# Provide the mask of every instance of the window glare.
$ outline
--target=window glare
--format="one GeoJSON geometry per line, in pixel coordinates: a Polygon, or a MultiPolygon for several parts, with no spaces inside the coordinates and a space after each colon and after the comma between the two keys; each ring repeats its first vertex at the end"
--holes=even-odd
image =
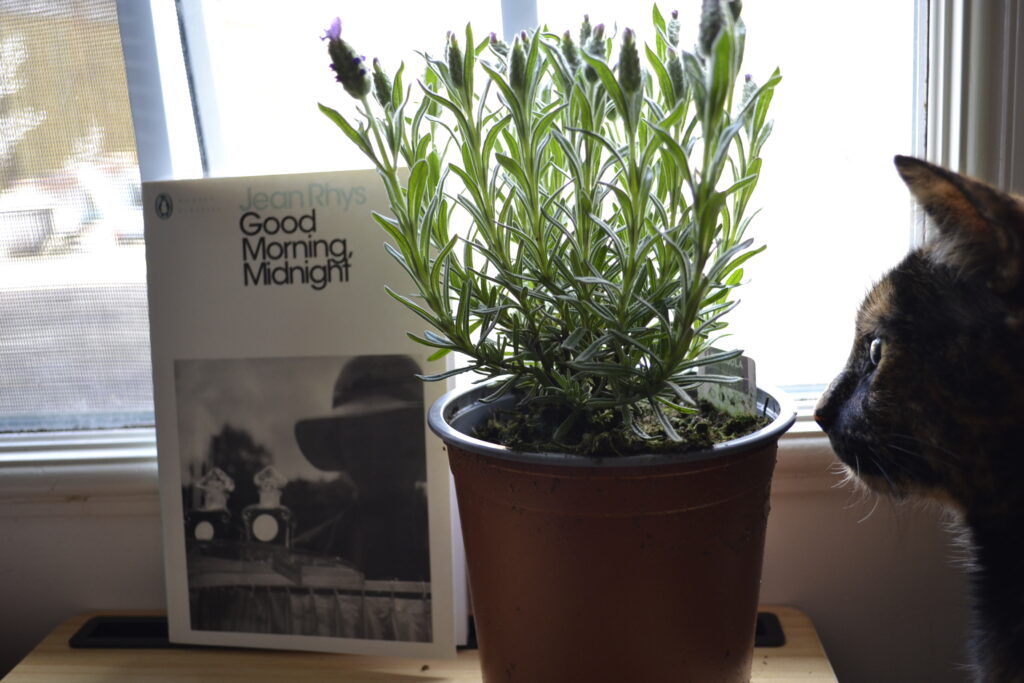
{"type": "MultiPolygon", "coordinates": [[[[777,65],[784,76],[772,103],[773,135],[764,150],[764,169],[751,208],[761,208],[749,235],[769,248],[748,264],[740,306],[733,312],[726,345],[742,348],[758,361],[761,381],[779,385],[825,385],[843,365],[848,351],[856,307],[871,282],[899,259],[909,246],[910,205],[906,191],[891,166],[894,153],[912,153],[914,24],[914,0],[866,0],[855,4],[789,0],[781,13],[778,3],[749,0],[742,7],[748,29],[744,70],[762,83],[777,65]]],[[[367,166],[345,138],[315,108],[318,101],[354,114],[355,102],[332,80],[320,35],[337,12],[342,11],[342,35],[370,60],[377,56],[392,73],[403,58],[409,67],[406,82],[421,71],[416,48],[441,56],[446,31],[461,33],[470,20],[478,40],[500,28],[500,3],[448,3],[442,13],[429,4],[402,2],[383,8],[378,4],[296,3],[284,14],[275,2],[201,2],[219,123],[213,126],[222,148],[210,171],[214,175],[334,170],[367,166]]],[[[539,0],[538,19],[553,31],[576,30],[584,16],[620,31],[629,25],[643,40],[651,40],[651,4],[624,4],[610,0],[539,0]]],[[[660,8],[664,16],[679,9],[682,46],[694,45],[701,0],[683,0],[660,8]]]]}
{"type": "MultiPolygon", "coordinates": [[[[761,83],[779,66],[783,79],[775,93],[770,114],[776,126],[763,151],[764,167],[750,208],[762,208],[747,234],[768,250],[748,262],[745,273],[748,284],[739,290],[740,305],[733,313],[724,346],[739,347],[757,361],[760,382],[777,385],[826,385],[844,364],[852,339],[854,313],[870,284],[902,257],[911,241],[909,197],[892,164],[893,154],[911,154],[914,80],[914,0],[865,0],[855,3],[822,2],[818,0],[744,1],[742,15],[748,29],[743,69],[761,83]]],[[[611,0],[538,0],[538,19],[554,31],[578,26],[586,12],[593,24],[634,28],[642,40],[651,40],[651,4],[643,2],[625,7],[611,0]]],[[[679,10],[682,49],[693,49],[699,21],[701,0],[679,0],[659,5],[666,19],[673,8],[679,10]]]]}
{"type": "Polygon", "coordinates": [[[747,70],[759,74],[778,64],[784,76],[773,101],[774,133],[764,150],[764,170],[753,201],[764,209],[751,228],[752,236],[769,248],[752,261],[747,273],[752,285],[740,290],[742,302],[734,318],[735,343],[759,360],[759,371],[767,383],[778,385],[828,384],[845,363],[853,339],[854,315],[865,293],[880,276],[900,260],[909,247],[912,232],[910,197],[892,164],[894,154],[912,154],[914,107],[914,1],[864,0],[855,4],[791,0],[782,14],[772,2],[745,2],[744,13],[748,26],[747,70]]]}
{"type": "Polygon", "coordinates": [[[211,103],[199,102],[204,135],[216,134],[220,149],[217,158],[210,159],[210,175],[221,176],[340,170],[368,167],[368,162],[316,107],[318,101],[346,113],[355,111],[355,103],[334,80],[325,46],[319,39],[336,15],[341,17],[343,37],[370,62],[378,57],[387,71],[394,74],[403,60],[407,66],[403,82],[415,88],[415,80],[424,70],[416,49],[443,57],[445,37],[449,30],[462,37],[467,22],[471,22],[478,42],[494,31],[501,35],[501,8],[499,2],[449,1],[442,6],[408,0],[383,3],[346,3],[315,1],[290,3],[286,12],[282,12],[280,1],[222,0],[200,3],[215,94],[216,121],[206,115],[211,103]]]}

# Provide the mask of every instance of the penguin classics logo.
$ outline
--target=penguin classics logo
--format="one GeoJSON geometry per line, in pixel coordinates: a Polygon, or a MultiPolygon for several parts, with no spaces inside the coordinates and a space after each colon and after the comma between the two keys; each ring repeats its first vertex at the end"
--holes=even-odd
{"type": "Polygon", "coordinates": [[[173,213],[173,202],[170,196],[165,193],[161,193],[156,197],[155,204],[155,210],[158,217],[165,220],[170,218],[173,213]]]}

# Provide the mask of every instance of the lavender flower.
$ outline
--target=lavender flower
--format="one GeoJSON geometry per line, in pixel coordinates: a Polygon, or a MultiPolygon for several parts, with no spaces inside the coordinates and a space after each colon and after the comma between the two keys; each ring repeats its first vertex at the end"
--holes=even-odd
{"type": "Polygon", "coordinates": [[[634,31],[628,28],[624,30],[618,66],[618,76],[620,85],[624,93],[631,95],[638,93],[642,86],[642,79],[639,55],[636,45],[634,31]]]}
{"type": "Polygon", "coordinates": [[[580,39],[579,41],[581,46],[585,46],[592,34],[592,29],[589,18],[589,15],[584,15],[584,19],[580,31],[580,39]]]}
{"type": "Polygon", "coordinates": [[[509,45],[502,40],[498,38],[496,34],[493,31],[490,35],[490,47],[499,57],[507,58],[509,53],[509,45]]]}
{"type": "Polygon", "coordinates": [[[746,106],[756,92],[758,87],[750,74],[746,74],[744,78],[744,84],[742,94],[741,107],[746,106]]]}
{"type": "Polygon", "coordinates": [[[363,99],[368,95],[371,89],[371,83],[364,65],[365,57],[360,55],[340,37],[341,29],[341,23],[340,18],[335,18],[321,39],[328,41],[328,52],[331,59],[330,67],[334,70],[337,80],[351,96],[357,99],[363,99]]]}
{"type": "Polygon", "coordinates": [[[723,27],[725,19],[722,8],[722,0],[703,0],[699,31],[698,43],[701,54],[706,57],[710,57],[715,41],[723,27]]]}
{"type": "Polygon", "coordinates": [[[687,93],[685,74],[683,66],[678,54],[674,49],[669,49],[667,65],[667,69],[672,88],[672,100],[673,104],[686,97],[687,93]]]}
{"type": "Polygon", "coordinates": [[[678,11],[674,9],[671,13],[671,18],[667,26],[667,32],[668,42],[674,47],[678,47],[680,28],[680,23],[678,19],[678,11]]]}
{"type": "Polygon", "coordinates": [[[450,78],[456,88],[463,88],[465,83],[463,56],[456,37],[453,32],[449,32],[447,46],[446,55],[450,78]]]}
{"type": "MultiPolygon", "coordinates": [[[[597,59],[604,59],[605,55],[604,34],[605,28],[604,24],[599,24],[592,29],[589,39],[584,48],[587,54],[597,59]]],[[[598,75],[595,69],[588,65],[584,71],[587,80],[592,83],[596,83],[598,79],[598,75]]]]}
{"type": "Polygon", "coordinates": [[[325,32],[321,39],[326,40],[336,41],[340,40],[341,24],[340,17],[335,17],[330,27],[325,32]]]}
{"type": "Polygon", "coordinates": [[[561,41],[561,52],[567,63],[573,75],[579,70],[581,63],[577,48],[572,39],[570,31],[566,30],[561,41]]]}
{"type": "Polygon", "coordinates": [[[392,100],[392,86],[389,78],[381,66],[379,59],[373,59],[373,72],[372,76],[373,80],[375,98],[382,107],[386,108],[393,105],[392,100]]]}
{"type": "Polygon", "coordinates": [[[521,94],[525,92],[527,76],[526,75],[526,56],[523,41],[521,37],[517,37],[514,42],[511,51],[509,70],[509,81],[512,89],[521,94]]]}

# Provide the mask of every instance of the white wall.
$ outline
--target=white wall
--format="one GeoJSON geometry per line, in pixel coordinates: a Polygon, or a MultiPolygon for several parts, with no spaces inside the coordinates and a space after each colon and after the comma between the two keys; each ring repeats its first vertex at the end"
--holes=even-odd
{"type": "MultiPolygon", "coordinates": [[[[963,579],[949,563],[954,553],[937,512],[884,502],[864,521],[874,504],[845,489],[832,489],[839,477],[830,473],[831,457],[806,440],[794,439],[785,445],[775,480],[762,587],[762,602],[793,605],[806,611],[815,623],[842,683],[951,683],[967,680],[957,663],[964,661],[959,640],[965,618],[963,579]]],[[[109,472],[95,476],[48,476],[44,469],[0,465],[0,676],[7,671],[59,622],[73,614],[101,609],[162,607],[164,597],[155,468],[143,464],[126,477],[109,472]]]]}
{"type": "Polygon", "coordinates": [[[848,488],[832,489],[839,477],[816,477],[809,483],[782,473],[775,481],[762,580],[762,603],[792,604],[804,610],[813,620],[841,683],[959,683],[969,680],[962,666],[966,659],[961,639],[967,619],[966,580],[954,564],[958,554],[945,514],[913,503],[901,504],[864,497],[848,488]]]}

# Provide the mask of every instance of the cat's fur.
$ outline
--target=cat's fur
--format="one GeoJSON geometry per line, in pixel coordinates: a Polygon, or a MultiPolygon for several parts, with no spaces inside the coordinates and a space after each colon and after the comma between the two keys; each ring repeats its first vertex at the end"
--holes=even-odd
{"type": "Polygon", "coordinates": [[[940,501],[956,511],[969,541],[974,623],[970,649],[976,681],[987,683],[1024,683],[1024,199],[919,160],[897,156],[897,170],[935,226],[935,234],[883,278],[866,297],[857,316],[855,342],[846,366],[820,401],[814,417],[829,436],[836,454],[870,489],[896,497],[921,496],[940,501]]]}

